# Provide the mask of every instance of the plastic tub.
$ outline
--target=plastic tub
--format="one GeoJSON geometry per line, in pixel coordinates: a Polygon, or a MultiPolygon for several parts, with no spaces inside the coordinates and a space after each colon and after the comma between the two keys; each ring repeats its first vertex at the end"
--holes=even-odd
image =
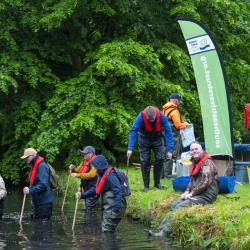
{"type": "Polygon", "coordinates": [[[176,171],[177,177],[188,176],[188,177],[190,176],[191,164],[181,164],[179,159],[176,164],[176,171]]]}
{"type": "Polygon", "coordinates": [[[172,181],[173,187],[175,191],[183,191],[183,193],[186,189],[190,181],[190,177],[188,176],[182,176],[177,178],[173,180],[172,181]]]}
{"type": "Polygon", "coordinates": [[[226,193],[232,193],[234,191],[235,187],[235,181],[236,177],[234,176],[224,176],[222,177],[218,177],[219,182],[220,180],[220,185],[219,194],[226,193]]]}
{"type": "MultiPolygon", "coordinates": [[[[220,185],[219,194],[226,193],[231,193],[234,191],[235,187],[235,176],[224,176],[222,177],[218,177],[219,182],[220,180],[220,185]]],[[[184,192],[186,189],[190,181],[190,177],[184,176],[182,176],[172,180],[173,187],[175,191],[180,191],[184,192]]]]}
{"type": "Polygon", "coordinates": [[[241,182],[246,183],[246,182],[248,183],[249,182],[248,177],[247,170],[247,166],[245,165],[235,165],[234,170],[235,175],[236,179],[237,182],[241,182]]]}

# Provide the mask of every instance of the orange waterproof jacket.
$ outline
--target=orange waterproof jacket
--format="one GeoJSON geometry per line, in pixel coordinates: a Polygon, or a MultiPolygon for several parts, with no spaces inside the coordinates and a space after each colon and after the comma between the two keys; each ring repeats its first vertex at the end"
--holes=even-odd
{"type": "Polygon", "coordinates": [[[176,129],[183,129],[187,127],[187,124],[183,122],[182,122],[180,113],[177,106],[173,103],[171,102],[167,102],[163,107],[163,112],[165,116],[171,118],[173,122],[176,129]]]}

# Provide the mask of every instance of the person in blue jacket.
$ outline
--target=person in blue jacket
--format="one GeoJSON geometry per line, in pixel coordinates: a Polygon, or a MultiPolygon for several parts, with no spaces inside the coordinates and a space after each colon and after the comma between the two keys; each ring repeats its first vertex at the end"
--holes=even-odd
{"type": "Polygon", "coordinates": [[[96,186],[91,188],[87,191],[83,193],[80,192],[76,193],[76,199],[86,199],[95,196],[100,196],[101,201],[102,217],[102,232],[114,232],[118,224],[124,216],[126,208],[126,200],[122,194],[122,187],[120,182],[116,173],[112,171],[108,173],[109,165],[105,157],[101,155],[98,155],[89,163],[97,169],[98,180],[96,186]]]}
{"type": "Polygon", "coordinates": [[[144,185],[143,193],[149,191],[150,175],[150,171],[151,165],[150,161],[151,155],[151,149],[153,150],[155,158],[154,167],[154,187],[161,189],[166,188],[160,184],[160,178],[163,162],[165,158],[165,151],[167,157],[171,160],[173,150],[174,142],[171,128],[167,119],[163,113],[157,108],[152,106],[149,106],[141,112],[139,114],[135,120],[129,133],[129,139],[128,146],[127,157],[130,158],[134,149],[135,144],[138,136],[138,141],[140,156],[141,168],[144,185]],[[164,136],[166,144],[166,151],[164,148],[163,131],[164,129],[164,136]]]}
{"type": "Polygon", "coordinates": [[[33,210],[33,214],[34,212],[33,218],[38,220],[45,221],[49,221],[52,215],[52,209],[54,197],[53,196],[53,192],[49,184],[50,172],[49,167],[44,158],[39,156],[37,152],[34,148],[29,148],[24,151],[24,155],[20,158],[24,159],[27,163],[31,165],[31,169],[30,173],[29,178],[30,187],[26,187],[22,190],[24,194],[30,194],[32,202],[33,210]]]}

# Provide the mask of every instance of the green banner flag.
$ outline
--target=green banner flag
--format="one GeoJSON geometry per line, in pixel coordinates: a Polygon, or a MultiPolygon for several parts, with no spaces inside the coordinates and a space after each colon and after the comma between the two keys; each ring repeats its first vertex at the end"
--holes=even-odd
{"type": "Polygon", "coordinates": [[[234,146],[233,137],[233,133],[231,111],[231,107],[228,86],[225,70],[220,52],[214,39],[207,28],[201,23],[194,19],[182,17],[180,18],[176,18],[180,26],[185,39],[192,62],[195,74],[202,114],[206,151],[211,155],[228,155],[232,157],[234,156],[233,144],[234,146]]]}

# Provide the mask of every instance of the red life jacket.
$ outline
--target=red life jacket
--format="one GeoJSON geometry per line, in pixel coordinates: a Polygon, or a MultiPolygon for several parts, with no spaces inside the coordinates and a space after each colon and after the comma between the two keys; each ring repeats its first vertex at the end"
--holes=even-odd
{"type": "MultiPolygon", "coordinates": [[[[156,122],[155,120],[156,125],[155,132],[157,132],[161,131],[160,118],[160,110],[158,108],[154,107],[156,111],[156,122]]],[[[142,115],[143,121],[145,125],[146,129],[146,131],[151,132],[152,132],[152,129],[150,123],[147,119],[146,115],[146,111],[144,110],[143,109],[142,115]]]]}
{"type": "Polygon", "coordinates": [[[34,182],[37,170],[37,168],[40,162],[44,160],[44,158],[39,156],[37,156],[39,157],[35,160],[34,165],[31,166],[31,172],[30,170],[29,180],[30,184],[33,184],[34,182]]]}
{"type": "Polygon", "coordinates": [[[88,160],[85,159],[83,162],[82,166],[79,171],[78,173],[82,173],[82,174],[86,173],[89,168],[89,162],[95,158],[96,157],[95,153],[93,156],[92,154],[92,157],[88,160]]]}
{"type": "Polygon", "coordinates": [[[246,129],[250,129],[250,103],[249,103],[245,105],[244,114],[244,126],[246,129]]]}
{"type": "Polygon", "coordinates": [[[211,158],[211,156],[206,153],[205,153],[196,166],[196,168],[194,163],[193,162],[190,172],[190,176],[193,176],[198,173],[201,167],[201,166],[206,159],[211,158]]]}
{"type": "MultiPolygon", "coordinates": [[[[100,182],[99,179],[97,180],[96,187],[96,193],[98,196],[101,192],[104,185],[106,181],[106,175],[109,169],[113,167],[109,167],[109,168],[105,170],[104,174],[102,176],[100,182]]],[[[109,172],[115,172],[115,170],[113,169],[109,172]]]]}

